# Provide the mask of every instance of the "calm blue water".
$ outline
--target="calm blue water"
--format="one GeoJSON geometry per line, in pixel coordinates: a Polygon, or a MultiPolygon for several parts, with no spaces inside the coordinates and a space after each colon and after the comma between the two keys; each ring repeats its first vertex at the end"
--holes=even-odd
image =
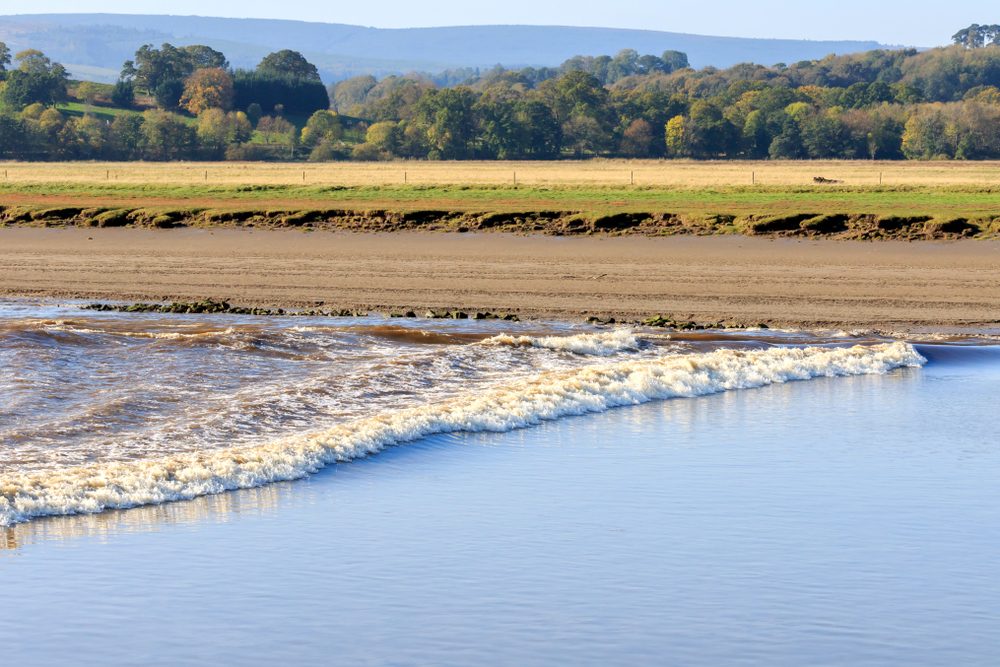
{"type": "Polygon", "coordinates": [[[1000,418],[996,409],[1000,352],[990,347],[920,347],[931,363],[882,375],[812,380],[696,398],[671,400],[562,420],[511,433],[435,436],[362,460],[333,466],[305,480],[135,510],[37,520],[0,531],[0,586],[5,604],[0,623],[1,664],[198,665],[202,664],[583,665],[993,665],[1000,654],[1000,498],[1000,418]]]}

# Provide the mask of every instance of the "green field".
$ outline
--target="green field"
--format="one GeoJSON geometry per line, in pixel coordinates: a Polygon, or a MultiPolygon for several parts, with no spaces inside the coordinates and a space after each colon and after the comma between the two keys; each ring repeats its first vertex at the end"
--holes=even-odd
{"type": "Polygon", "coordinates": [[[711,188],[604,187],[472,186],[427,186],[253,185],[241,186],[154,184],[0,183],[0,198],[10,198],[32,204],[76,202],[98,204],[147,202],[165,206],[206,206],[232,208],[263,203],[291,208],[335,206],[363,209],[375,208],[405,211],[423,209],[496,212],[531,210],[556,210],[595,214],[645,211],[682,214],[770,215],[808,212],[825,213],[1000,217],[1000,188],[898,186],[879,188],[793,188],[778,186],[711,188]]]}

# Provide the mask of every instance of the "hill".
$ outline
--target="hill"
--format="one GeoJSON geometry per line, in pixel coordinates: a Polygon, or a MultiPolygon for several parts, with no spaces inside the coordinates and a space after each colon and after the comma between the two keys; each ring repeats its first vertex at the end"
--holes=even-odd
{"type": "Polygon", "coordinates": [[[831,54],[855,53],[884,47],[876,42],[784,40],[719,37],[641,30],[547,26],[477,26],[401,29],[381,29],[347,25],[280,20],[215,18],[186,16],[95,14],[43,14],[0,16],[0,38],[14,49],[37,48],[64,64],[78,77],[112,82],[122,65],[141,44],[169,42],[179,45],[204,43],[225,52],[235,66],[253,66],[268,52],[293,45],[318,66],[325,80],[332,81],[360,74],[383,75],[417,70],[434,72],[456,67],[527,66],[554,66],[575,55],[612,54],[627,47],[648,54],[674,50],[686,52],[693,67],[726,67],[742,62],[769,64],[815,59],[831,54]]]}

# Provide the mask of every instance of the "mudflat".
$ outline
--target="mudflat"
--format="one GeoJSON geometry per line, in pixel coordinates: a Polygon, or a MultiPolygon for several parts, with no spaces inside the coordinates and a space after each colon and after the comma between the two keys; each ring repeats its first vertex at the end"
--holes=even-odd
{"type": "Polygon", "coordinates": [[[152,230],[12,227],[0,229],[0,295],[139,301],[225,299],[238,304],[399,311],[431,308],[515,312],[525,316],[579,320],[591,315],[638,319],[660,314],[697,321],[806,326],[943,327],[1000,325],[1000,241],[911,242],[866,242],[756,238],[743,236],[605,237],[562,237],[414,232],[380,234],[290,230],[211,229],[152,230]]]}

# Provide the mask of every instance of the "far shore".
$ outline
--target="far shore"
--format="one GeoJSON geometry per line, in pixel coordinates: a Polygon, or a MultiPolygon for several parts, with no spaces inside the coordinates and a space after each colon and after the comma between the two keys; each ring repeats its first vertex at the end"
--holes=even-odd
{"type": "Polygon", "coordinates": [[[212,298],[249,306],[385,312],[436,309],[517,313],[521,318],[550,318],[580,321],[592,317],[634,320],[660,315],[694,322],[808,327],[856,327],[899,330],[922,328],[955,329],[1000,326],[1000,241],[916,242],[865,242],[759,238],[741,236],[609,237],[570,237],[397,232],[391,234],[232,229],[109,229],[0,227],[0,296],[115,301],[190,301],[212,298]]]}

